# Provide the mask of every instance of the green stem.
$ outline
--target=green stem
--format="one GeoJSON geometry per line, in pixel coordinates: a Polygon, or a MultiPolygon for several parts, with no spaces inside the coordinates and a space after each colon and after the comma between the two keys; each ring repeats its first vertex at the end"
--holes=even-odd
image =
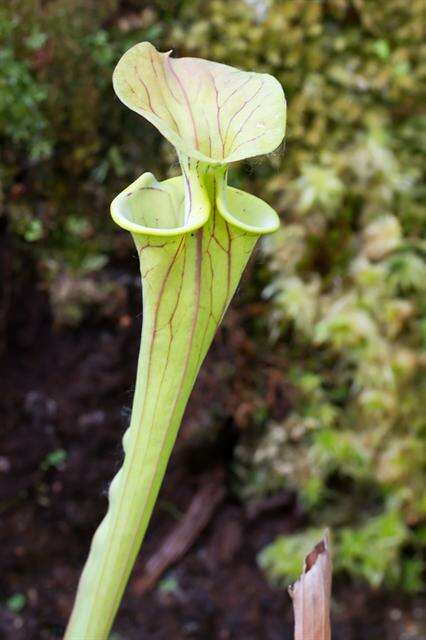
{"type": "MultiPolygon", "coordinates": [[[[110,486],[108,512],[95,534],[88,559],[82,574],[73,611],[65,636],[65,640],[103,640],[107,638],[147,527],[186,405],[200,367],[259,235],[232,225],[217,212],[216,197],[226,189],[226,175],[223,169],[200,168],[197,162],[196,169],[186,166],[187,190],[192,196],[201,190],[207,195],[211,213],[205,226],[183,235],[134,235],[140,259],[143,288],[143,329],[131,423],[123,439],[125,455],[124,464],[110,486]]],[[[191,206],[187,206],[187,217],[191,217],[191,206]]]]}

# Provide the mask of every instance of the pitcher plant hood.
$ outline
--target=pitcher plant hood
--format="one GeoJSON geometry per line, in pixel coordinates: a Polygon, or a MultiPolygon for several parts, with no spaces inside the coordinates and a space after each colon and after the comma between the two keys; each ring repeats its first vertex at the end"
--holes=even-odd
{"type": "Polygon", "coordinates": [[[124,104],[149,120],[176,149],[189,157],[211,164],[228,164],[235,161],[271,152],[279,146],[285,134],[286,106],[283,90],[279,82],[271,75],[242,71],[226,65],[197,58],[172,58],[171,52],[159,53],[152,44],[145,42],[134,46],[125,53],[118,63],[113,75],[113,83],[116,94],[124,104]]]}

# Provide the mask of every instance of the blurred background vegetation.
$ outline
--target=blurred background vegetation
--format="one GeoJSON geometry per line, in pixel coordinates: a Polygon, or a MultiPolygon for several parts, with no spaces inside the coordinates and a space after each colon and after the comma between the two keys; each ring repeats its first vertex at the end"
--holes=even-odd
{"type": "Polygon", "coordinates": [[[421,552],[426,538],[424,485],[425,445],[426,285],[424,184],[422,180],[426,133],[421,91],[426,69],[423,0],[330,0],[326,2],[303,0],[160,0],[156,2],[65,0],[5,0],[0,11],[0,180],[0,221],[10,248],[4,267],[0,337],[5,334],[13,291],[32,272],[49,297],[52,316],[58,330],[73,330],[95,317],[118,318],[123,286],[113,269],[133,256],[131,240],[118,232],[108,217],[109,201],[128,183],[147,169],[164,178],[177,170],[171,150],[151,126],[119,104],[111,88],[111,72],[120,55],[135,42],[149,40],[162,51],[174,48],[175,54],[203,57],[251,70],[270,72],[283,83],[288,102],[288,124],[285,150],[235,168],[230,180],[273,203],[282,217],[282,230],[262,243],[255,269],[254,289],[246,294],[252,301],[263,299],[262,315],[251,318],[246,327],[252,341],[273,352],[275,367],[284,380],[287,408],[277,419],[260,399],[239,434],[232,461],[233,489],[239,499],[248,501],[287,490],[295,492],[306,526],[294,535],[280,538],[262,550],[257,560],[272,582],[285,585],[298,573],[305,548],[325,525],[333,529],[336,571],[367,583],[415,592],[421,588],[421,552]]]}

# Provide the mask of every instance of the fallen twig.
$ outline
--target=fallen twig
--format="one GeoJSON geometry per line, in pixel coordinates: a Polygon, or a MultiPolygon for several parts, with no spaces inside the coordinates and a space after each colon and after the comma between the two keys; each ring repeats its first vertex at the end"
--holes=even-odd
{"type": "Polygon", "coordinates": [[[188,509],[176,527],[164,541],[156,553],[147,561],[143,576],[135,584],[133,588],[134,592],[140,595],[154,587],[164,572],[173,564],[182,557],[195,542],[209,522],[216,508],[223,498],[225,493],[222,477],[218,477],[216,472],[207,478],[192,500],[188,509]]]}

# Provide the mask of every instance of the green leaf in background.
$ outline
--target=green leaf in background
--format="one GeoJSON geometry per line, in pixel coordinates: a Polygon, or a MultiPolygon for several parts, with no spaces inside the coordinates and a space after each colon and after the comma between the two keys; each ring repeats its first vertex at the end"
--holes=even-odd
{"type": "Polygon", "coordinates": [[[25,608],[27,600],[25,595],[21,593],[16,593],[7,600],[7,606],[10,611],[17,614],[21,612],[25,608]]]}

